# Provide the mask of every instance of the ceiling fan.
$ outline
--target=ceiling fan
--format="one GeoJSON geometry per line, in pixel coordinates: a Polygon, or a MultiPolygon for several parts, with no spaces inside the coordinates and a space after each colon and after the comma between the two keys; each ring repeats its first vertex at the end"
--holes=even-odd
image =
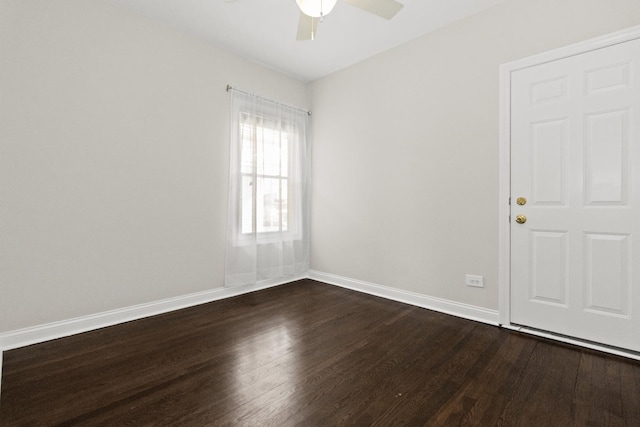
{"type": "MultiPolygon", "coordinates": [[[[298,25],[297,40],[314,40],[316,36],[317,26],[327,14],[331,12],[338,0],[296,0],[301,12],[298,25]]],[[[394,0],[342,0],[347,3],[386,19],[391,19],[403,8],[402,4],[394,0]]]]}

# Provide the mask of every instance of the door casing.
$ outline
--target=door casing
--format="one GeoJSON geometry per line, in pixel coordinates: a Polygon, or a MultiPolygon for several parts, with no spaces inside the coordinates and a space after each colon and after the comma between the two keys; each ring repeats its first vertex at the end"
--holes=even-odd
{"type": "Polygon", "coordinates": [[[640,38],[640,25],[634,27],[540,54],[505,64],[500,67],[500,124],[499,157],[499,272],[498,280],[499,296],[498,306],[499,310],[499,324],[504,327],[521,330],[525,332],[604,351],[640,360],[640,355],[638,354],[565,337],[551,333],[536,331],[512,325],[510,307],[511,275],[510,220],[511,208],[510,204],[511,190],[510,186],[511,176],[511,80],[512,74],[516,71],[618,44],[634,40],[640,38]]]}

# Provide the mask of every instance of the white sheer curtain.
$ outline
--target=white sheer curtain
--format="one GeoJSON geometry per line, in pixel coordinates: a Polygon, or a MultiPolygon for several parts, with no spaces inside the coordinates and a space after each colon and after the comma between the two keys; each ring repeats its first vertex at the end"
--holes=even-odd
{"type": "Polygon", "coordinates": [[[305,274],[309,267],[309,221],[308,192],[310,171],[308,129],[309,116],[307,112],[233,88],[231,92],[230,178],[225,286],[237,286],[298,277],[305,274]]]}

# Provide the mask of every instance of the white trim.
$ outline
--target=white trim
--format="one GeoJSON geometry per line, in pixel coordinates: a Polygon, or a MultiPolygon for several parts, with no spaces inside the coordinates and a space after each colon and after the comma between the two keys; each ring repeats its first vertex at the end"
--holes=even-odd
{"type": "Polygon", "coordinates": [[[501,70],[512,72],[525,68],[531,67],[558,60],[623,43],[640,38],[640,24],[620,31],[590,39],[529,57],[517,60],[501,65],[501,70]]]}
{"type": "Polygon", "coordinates": [[[498,294],[499,320],[501,324],[510,324],[510,319],[510,203],[511,191],[510,187],[511,161],[510,143],[511,133],[510,102],[511,98],[510,87],[511,72],[505,66],[501,66],[500,71],[500,119],[499,152],[499,199],[498,214],[499,248],[498,271],[498,294]]]}
{"type": "MultiPolygon", "coordinates": [[[[511,77],[513,72],[530,67],[608,47],[640,38],[640,26],[635,26],[627,29],[526,58],[511,62],[500,66],[500,107],[499,180],[499,273],[498,279],[500,324],[513,329],[510,319],[510,226],[509,221],[510,207],[508,203],[510,195],[511,153],[511,119],[510,115],[511,107],[511,77]]],[[[570,342],[574,344],[609,352],[607,347],[600,348],[582,341],[572,341],[568,339],[564,342],[570,342]]],[[[633,358],[635,357],[624,352],[614,353],[633,358]]],[[[533,335],[546,336],[541,332],[533,335]]]]}
{"type": "Polygon", "coordinates": [[[285,280],[261,282],[255,285],[222,288],[217,288],[206,291],[185,295],[85,316],[12,331],[0,334],[0,350],[4,351],[98,329],[173,311],[227,298],[272,287],[306,278],[306,276],[289,277],[285,280]]]}
{"type": "Polygon", "coordinates": [[[322,272],[311,270],[307,276],[311,279],[337,286],[416,306],[452,315],[463,318],[493,325],[498,325],[498,312],[493,310],[457,302],[393,288],[322,272]]]}
{"type": "Polygon", "coordinates": [[[194,306],[277,286],[306,278],[306,274],[279,280],[269,280],[253,285],[233,287],[223,287],[128,307],[76,318],[69,319],[7,332],[0,334],[0,391],[1,393],[3,352],[9,350],[94,330],[194,306]]]}
{"type": "Polygon", "coordinates": [[[289,283],[307,278],[329,284],[439,312],[470,320],[476,321],[538,336],[593,349],[633,359],[640,360],[640,354],[626,351],[523,327],[499,321],[498,311],[407,291],[322,272],[311,270],[307,275],[292,277],[282,280],[272,280],[253,285],[228,288],[217,288],[210,290],[128,307],[76,318],[22,329],[0,334],[0,391],[1,393],[3,351],[73,335],[173,311],[244,294],[289,283]]]}
{"type": "Polygon", "coordinates": [[[498,311],[483,308],[370,283],[316,271],[309,271],[308,275],[290,277],[285,280],[266,281],[255,285],[219,288],[114,310],[12,331],[0,334],[0,391],[1,389],[2,361],[2,352],[13,349],[94,330],[202,304],[248,293],[280,285],[307,278],[373,295],[456,316],[493,325],[498,325],[498,311]]]}

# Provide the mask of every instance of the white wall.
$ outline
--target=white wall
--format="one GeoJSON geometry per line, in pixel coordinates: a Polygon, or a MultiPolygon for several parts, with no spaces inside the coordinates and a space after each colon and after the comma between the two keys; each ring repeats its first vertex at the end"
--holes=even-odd
{"type": "Polygon", "coordinates": [[[313,98],[314,174],[312,269],[492,309],[497,306],[498,66],[502,63],[640,23],[640,2],[634,0],[513,0],[316,82],[311,87],[120,9],[102,0],[0,0],[0,333],[215,288],[222,285],[226,213],[228,157],[228,82],[306,108],[313,98]],[[485,275],[486,289],[464,288],[463,276],[466,272],[485,275]]]}
{"type": "Polygon", "coordinates": [[[228,95],[225,91],[227,82],[304,108],[310,105],[307,85],[190,38],[157,24],[132,15],[102,0],[0,0],[0,333],[22,328],[220,287],[223,282],[228,170],[228,95]]]}
{"type": "Polygon", "coordinates": [[[499,65],[503,63],[597,36],[640,23],[640,2],[632,0],[511,0],[486,11],[322,79],[312,84],[313,116],[313,147],[312,269],[341,276],[491,309],[497,309],[498,241],[498,179],[499,65]],[[480,274],[485,277],[485,289],[464,287],[464,273],[480,274]]]}

